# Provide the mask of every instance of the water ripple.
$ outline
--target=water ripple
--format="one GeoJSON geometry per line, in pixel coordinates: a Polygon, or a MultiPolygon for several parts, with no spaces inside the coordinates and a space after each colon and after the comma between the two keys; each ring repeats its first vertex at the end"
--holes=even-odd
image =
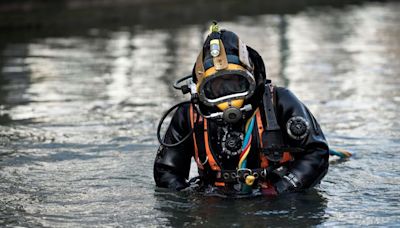
{"type": "MultiPolygon", "coordinates": [[[[259,51],[266,61],[269,78],[279,85],[288,87],[308,105],[319,121],[332,148],[345,148],[357,154],[349,160],[331,160],[330,171],[317,189],[304,193],[283,196],[273,199],[260,198],[235,200],[172,192],[154,187],[153,176],[153,162],[158,144],[155,132],[161,113],[177,102],[188,98],[173,90],[170,85],[174,80],[190,73],[204,35],[203,26],[194,24],[176,28],[150,29],[142,26],[96,30],[95,34],[88,30],[86,35],[36,38],[14,43],[1,43],[0,68],[0,225],[28,227],[137,227],[229,226],[248,227],[271,226],[307,227],[312,226],[397,226],[399,222],[399,170],[400,122],[398,116],[400,104],[400,56],[399,3],[368,3],[337,9],[323,7],[310,9],[294,14],[278,15],[240,16],[230,21],[221,21],[221,26],[236,31],[243,40],[259,51]]],[[[196,175],[196,170],[192,170],[191,176],[196,175]]]]}

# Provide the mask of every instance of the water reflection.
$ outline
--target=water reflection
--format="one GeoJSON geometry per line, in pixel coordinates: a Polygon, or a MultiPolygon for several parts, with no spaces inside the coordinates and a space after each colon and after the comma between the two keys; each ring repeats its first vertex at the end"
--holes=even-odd
{"type": "Polygon", "coordinates": [[[110,29],[92,28],[73,36],[50,36],[12,43],[1,44],[0,105],[0,224],[28,226],[125,226],[140,224],[153,226],[224,225],[252,226],[286,224],[290,226],[397,225],[398,206],[399,160],[398,156],[400,124],[398,117],[400,102],[399,60],[400,54],[399,3],[382,3],[348,7],[343,9],[319,8],[290,15],[276,15],[240,16],[228,21],[222,21],[221,26],[235,31],[247,43],[259,51],[266,61],[269,78],[279,85],[287,86],[310,107],[319,120],[332,146],[343,147],[357,152],[357,156],[349,161],[333,163],[319,190],[272,200],[264,199],[228,200],[155,191],[152,176],[152,164],[157,146],[155,128],[162,111],[179,100],[188,99],[170,88],[173,80],[190,73],[204,37],[205,25],[190,24],[174,28],[152,29],[141,26],[132,26],[110,29]]]}
{"type": "Polygon", "coordinates": [[[260,197],[255,199],[225,199],[214,197],[190,196],[183,194],[177,194],[162,190],[159,190],[155,193],[156,201],[155,209],[161,211],[163,215],[163,219],[167,220],[165,225],[173,227],[192,226],[217,226],[221,227],[234,226],[244,227],[265,226],[274,226],[280,224],[284,224],[288,226],[301,226],[307,227],[322,224],[328,218],[325,214],[325,210],[327,206],[327,201],[320,193],[313,191],[306,193],[288,195],[272,199],[260,197]]]}

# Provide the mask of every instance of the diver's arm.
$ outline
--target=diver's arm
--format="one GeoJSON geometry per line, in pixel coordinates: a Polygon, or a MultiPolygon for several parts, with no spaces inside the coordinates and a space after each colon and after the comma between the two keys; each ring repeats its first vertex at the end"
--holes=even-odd
{"type": "Polygon", "coordinates": [[[294,191],[310,188],[320,182],[327,172],[329,164],[329,147],[319,125],[313,116],[302,102],[292,93],[288,90],[283,88],[276,88],[276,109],[278,121],[282,131],[285,143],[292,147],[299,147],[305,149],[305,151],[300,153],[294,154],[294,161],[290,166],[286,175],[274,183],[275,187],[278,193],[294,191]],[[303,136],[301,137],[290,136],[287,122],[294,117],[301,117],[309,124],[309,128],[303,136]]]}
{"type": "MultiPolygon", "coordinates": [[[[189,175],[192,153],[193,155],[193,141],[191,136],[186,141],[179,145],[174,147],[166,147],[161,145],[158,150],[154,164],[154,178],[157,186],[176,190],[180,190],[188,186],[186,180],[189,175]]],[[[181,107],[175,112],[164,138],[164,142],[170,144],[175,143],[181,140],[191,131],[188,113],[188,105],[181,107]]]]}

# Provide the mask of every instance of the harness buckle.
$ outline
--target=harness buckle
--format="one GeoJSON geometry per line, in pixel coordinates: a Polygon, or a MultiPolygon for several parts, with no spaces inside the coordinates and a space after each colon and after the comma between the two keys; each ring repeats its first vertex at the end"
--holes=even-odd
{"type": "Polygon", "coordinates": [[[247,176],[254,174],[252,173],[254,172],[250,169],[246,168],[240,168],[236,170],[237,174],[237,178],[240,179],[238,180],[244,182],[247,176]]]}
{"type": "Polygon", "coordinates": [[[273,146],[271,146],[267,148],[263,148],[263,153],[267,158],[269,160],[273,162],[278,162],[282,159],[284,151],[282,147],[280,147],[272,145],[273,146]]]}

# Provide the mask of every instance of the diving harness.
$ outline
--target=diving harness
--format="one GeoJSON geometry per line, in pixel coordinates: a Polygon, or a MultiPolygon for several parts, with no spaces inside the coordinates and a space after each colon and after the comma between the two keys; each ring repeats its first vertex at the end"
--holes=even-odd
{"type": "MultiPolygon", "coordinates": [[[[263,105],[266,121],[266,128],[259,132],[261,143],[261,151],[265,158],[262,162],[261,168],[255,169],[250,169],[246,168],[246,157],[250,150],[250,143],[246,143],[246,139],[241,135],[224,135],[224,141],[229,141],[228,138],[239,138],[243,144],[247,144],[248,148],[244,145],[243,151],[245,156],[242,156],[237,170],[223,170],[217,165],[212,165],[211,169],[217,172],[217,180],[215,183],[216,186],[225,186],[225,183],[242,183],[242,192],[247,192],[251,191],[251,187],[257,179],[266,180],[269,174],[284,163],[292,159],[290,154],[305,151],[300,148],[291,148],[284,146],[281,130],[277,122],[272,101],[272,86],[268,83],[265,87],[265,94],[263,97],[263,105]]],[[[191,93],[191,99],[177,104],[171,107],[161,118],[157,129],[157,136],[160,144],[166,147],[174,147],[180,145],[192,135],[194,134],[194,124],[198,123],[201,115],[203,120],[214,119],[225,120],[230,117],[230,113],[234,113],[242,117],[244,113],[252,110],[252,106],[249,104],[233,112],[228,109],[222,112],[213,113],[207,116],[201,112],[199,105],[199,98],[196,90],[196,86],[189,75],[177,80],[173,85],[175,89],[180,90],[184,94],[191,93]],[[160,132],[161,127],[166,117],[176,108],[186,104],[192,104],[193,109],[195,109],[199,115],[195,115],[190,132],[178,142],[171,144],[167,144],[161,139],[160,132]]],[[[258,126],[263,125],[258,109],[254,113],[258,113],[257,119],[253,113],[246,125],[246,135],[251,136],[250,132],[252,131],[256,119],[258,126]]],[[[201,167],[211,160],[212,155],[208,154],[205,162],[200,162],[201,167]]],[[[235,152],[226,152],[231,150],[225,150],[225,153],[235,155],[235,152]]],[[[195,160],[200,168],[198,157],[195,160]]]]}

